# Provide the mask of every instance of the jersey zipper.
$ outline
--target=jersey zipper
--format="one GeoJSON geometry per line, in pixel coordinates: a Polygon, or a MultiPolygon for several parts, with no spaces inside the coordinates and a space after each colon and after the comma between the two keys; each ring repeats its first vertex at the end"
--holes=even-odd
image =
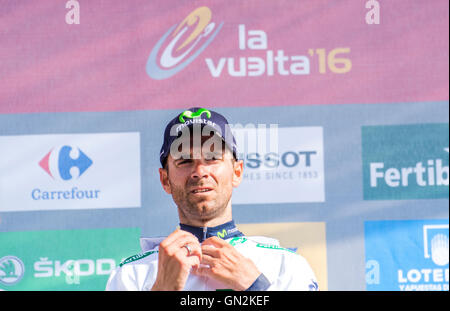
{"type": "Polygon", "coordinates": [[[207,231],[207,227],[203,227],[203,236],[202,243],[205,239],[206,241],[207,231]]]}

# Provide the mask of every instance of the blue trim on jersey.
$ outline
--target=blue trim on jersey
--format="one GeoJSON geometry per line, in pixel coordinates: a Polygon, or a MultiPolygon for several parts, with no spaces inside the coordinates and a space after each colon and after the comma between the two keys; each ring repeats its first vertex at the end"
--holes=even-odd
{"type": "Polygon", "coordinates": [[[261,273],[257,279],[254,282],[246,291],[265,291],[270,287],[271,283],[263,273],[261,273]]]}
{"type": "Polygon", "coordinates": [[[196,227],[184,224],[180,224],[180,229],[191,233],[198,238],[200,243],[210,237],[215,236],[225,239],[236,237],[244,236],[242,232],[240,232],[236,226],[234,220],[215,227],[196,227]]]}

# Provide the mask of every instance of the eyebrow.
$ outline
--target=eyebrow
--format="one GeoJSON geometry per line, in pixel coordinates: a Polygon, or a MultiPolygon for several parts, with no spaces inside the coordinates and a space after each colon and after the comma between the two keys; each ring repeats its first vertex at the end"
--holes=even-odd
{"type": "Polygon", "coordinates": [[[204,153],[205,157],[218,157],[223,158],[225,153],[222,151],[223,152],[215,151],[209,151],[204,153]]]}
{"type": "Polygon", "coordinates": [[[181,154],[179,158],[174,158],[174,161],[179,161],[183,160],[192,159],[192,154],[181,154]]]}
{"type": "MultiPolygon", "coordinates": [[[[202,153],[203,157],[206,158],[217,157],[224,158],[225,152],[224,150],[220,151],[207,151],[202,153]]],[[[180,156],[181,157],[172,159],[176,162],[178,162],[184,160],[188,160],[193,159],[193,155],[192,153],[188,154],[187,153],[183,154],[180,154],[180,156]]]]}

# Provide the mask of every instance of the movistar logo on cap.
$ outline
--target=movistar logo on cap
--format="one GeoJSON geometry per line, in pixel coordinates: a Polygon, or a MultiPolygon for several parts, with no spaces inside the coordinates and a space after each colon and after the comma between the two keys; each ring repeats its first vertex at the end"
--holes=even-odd
{"type": "Polygon", "coordinates": [[[204,112],[209,119],[211,117],[211,113],[209,110],[202,108],[201,108],[194,112],[187,110],[180,114],[179,119],[180,122],[183,123],[185,122],[184,117],[189,118],[191,119],[201,117],[204,112]]]}

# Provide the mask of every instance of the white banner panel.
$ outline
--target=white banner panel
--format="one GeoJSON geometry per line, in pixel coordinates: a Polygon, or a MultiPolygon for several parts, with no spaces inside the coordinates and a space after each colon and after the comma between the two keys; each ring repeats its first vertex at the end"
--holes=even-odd
{"type": "Polygon", "coordinates": [[[233,193],[233,203],[238,204],[291,203],[306,202],[325,202],[324,176],[323,127],[287,127],[283,128],[271,127],[263,127],[259,126],[252,127],[234,128],[233,132],[237,140],[239,157],[244,160],[244,177],[240,186],[233,193]]]}
{"type": "Polygon", "coordinates": [[[0,136],[0,212],[13,211],[56,210],[108,208],[141,207],[140,146],[140,135],[136,132],[131,133],[60,134],[52,135],[0,136]]]}

